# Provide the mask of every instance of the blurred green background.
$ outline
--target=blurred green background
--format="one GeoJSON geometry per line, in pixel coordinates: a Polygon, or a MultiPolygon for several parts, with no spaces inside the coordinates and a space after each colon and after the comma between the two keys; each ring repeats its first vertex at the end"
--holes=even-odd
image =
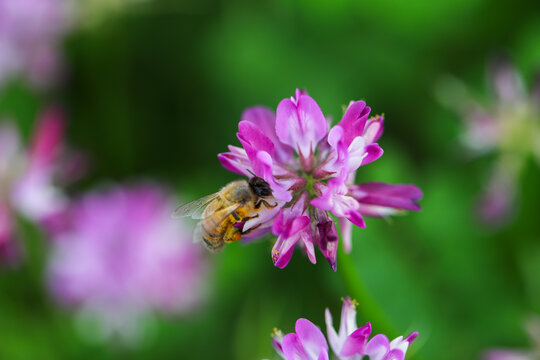
{"type": "Polygon", "coordinates": [[[40,233],[29,225],[24,226],[29,259],[21,269],[0,272],[0,359],[247,359],[277,358],[269,340],[273,326],[290,333],[297,318],[305,316],[324,329],[325,306],[338,318],[341,297],[350,295],[360,302],[358,322],[371,321],[374,329],[393,337],[416,330],[421,334],[408,352],[409,359],[475,359],[484,349],[495,346],[527,347],[528,341],[522,325],[527,315],[540,312],[540,230],[538,223],[540,196],[540,170],[531,160],[520,185],[523,195],[511,224],[498,230],[482,227],[473,214],[475,200],[484,186],[492,161],[490,157],[473,160],[457,141],[462,128],[456,113],[438,103],[434,94],[439,78],[449,73],[465,81],[475,93],[490,98],[485,83],[486,62],[494,52],[508,51],[529,82],[540,67],[540,2],[471,0],[406,2],[386,0],[364,2],[344,0],[250,1],[244,0],[222,1],[125,0],[112,9],[94,0],[94,18],[70,36],[65,45],[69,74],[65,88],[48,94],[35,94],[20,83],[12,83],[0,97],[0,113],[13,115],[29,135],[37,112],[52,101],[64,105],[69,118],[68,139],[71,146],[88,151],[93,171],[70,191],[77,193],[107,181],[153,178],[172,185],[184,200],[206,195],[238,176],[222,169],[215,155],[226,150],[227,144],[238,144],[235,134],[242,109],[259,103],[274,108],[282,98],[292,95],[296,87],[307,89],[325,112],[338,120],[350,99],[365,99],[375,112],[386,115],[385,134],[379,142],[386,152],[380,160],[359,170],[357,180],[416,184],[424,190],[423,211],[391,220],[367,219],[367,229],[355,229],[351,256],[340,255],[336,274],[318,252],[318,264],[312,265],[298,250],[284,271],[273,267],[270,252],[273,241],[266,239],[247,246],[232,244],[221,254],[210,258],[213,273],[206,302],[198,313],[185,317],[157,318],[139,347],[127,348],[114,344],[95,344],[84,340],[75,329],[72,318],[53,303],[44,285],[43,260],[47,249],[40,233]]]}

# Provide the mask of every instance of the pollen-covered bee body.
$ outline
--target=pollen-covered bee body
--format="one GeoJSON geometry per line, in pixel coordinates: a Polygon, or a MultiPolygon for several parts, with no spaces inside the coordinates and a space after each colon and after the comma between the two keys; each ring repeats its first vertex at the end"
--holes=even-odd
{"type": "Polygon", "coordinates": [[[225,186],[218,194],[223,197],[224,200],[231,203],[245,203],[256,200],[256,196],[257,197],[250,187],[248,182],[244,180],[238,180],[230,183],[225,186]]]}
{"type": "Polygon", "coordinates": [[[277,205],[271,205],[267,202],[272,196],[272,192],[268,184],[262,178],[254,177],[248,181],[240,180],[229,183],[218,192],[183,205],[176,209],[174,216],[190,216],[201,220],[197,225],[194,234],[194,242],[202,241],[210,251],[215,252],[221,250],[226,243],[240,240],[243,234],[240,226],[234,226],[257,216],[263,204],[266,208],[271,208],[277,205]]]}

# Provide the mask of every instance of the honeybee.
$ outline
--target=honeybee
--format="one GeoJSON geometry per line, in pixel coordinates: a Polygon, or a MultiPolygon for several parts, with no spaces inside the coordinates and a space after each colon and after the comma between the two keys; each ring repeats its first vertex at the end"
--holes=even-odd
{"type": "Polygon", "coordinates": [[[181,217],[190,216],[194,219],[201,219],[195,229],[193,236],[193,242],[202,241],[208,250],[212,252],[217,252],[222,250],[225,244],[240,240],[243,235],[259,226],[257,226],[244,233],[234,225],[259,216],[257,213],[261,210],[263,206],[269,209],[276,207],[277,203],[271,205],[269,201],[273,198],[271,188],[265,180],[254,175],[249,181],[239,180],[230,183],[217,192],[179,206],[173,213],[173,217],[181,217]]]}

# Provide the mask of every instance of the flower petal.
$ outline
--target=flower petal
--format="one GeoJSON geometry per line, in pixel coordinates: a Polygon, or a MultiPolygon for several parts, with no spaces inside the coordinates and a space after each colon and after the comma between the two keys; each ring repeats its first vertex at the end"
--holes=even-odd
{"type": "Polygon", "coordinates": [[[384,151],[383,150],[378,144],[371,144],[367,146],[366,145],[365,151],[366,155],[364,159],[363,160],[361,165],[366,165],[376,160],[382,156],[384,151]]]}
{"type": "MultiPolygon", "coordinates": [[[[358,185],[353,185],[349,187],[349,195],[353,196],[360,204],[373,205],[385,208],[404,210],[420,211],[420,207],[417,203],[423,196],[422,191],[417,187],[413,185],[407,185],[399,184],[395,185],[378,182],[371,182],[358,185]]],[[[381,216],[385,214],[383,209],[381,209],[381,216]]]]}
{"type": "Polygon", "coordinates": [[[328,261],[333,271],[336,271],[337,253],[339,239],[336,228],[334,223],[328,216],[325,211],[318,210],[318,212],[322,212],[326,217],[319,216],[319,221],[316,226],[316,242],[320,250],[328,261]]]}
{"type": "Polygon", "coordinates": [[[368,322],[366,325],[353,331],[346,339],[343,345],[339,354],[342,357],[346,357],[351,356],[356,354],[363,355],[364,348],[371,333],[371,324],[368,322]]]}
{"type": "Polygon", "coordinates": [[[343,244],[345,253],[350,253],[350,252],[352,248],[352,223],[349,221],[345,219],[341,218],[338,218],[340,227],[341,237],[343,244]]]}
{"type": "Polygon", "coordinates": [[[376,116],[369,118],[364,129],[363,137],[365,138],[367,144],[375,143],[381,136],[383,132],[384,122],[384,117],[377,114],[376,116]]]}
{"type": "Polygon", "coordinates": [[[327,134],[328,128],[326,120],[319,106],[310,96],[300,94],[297,98],[292,100],[287,98],[282,100],[278,106],[276,114],[276,132],[279,139],[284,143],[295,149],[303,158],[307,159],[314,151],[318,142],[327,134]]]}
{"type": "Polygon", "coordinates": [[[234,146],[229,145],[230,152],[218,154],[218,158],[223,167],[228,170],[239,174],[247,176],[251,176],[250,171],[253,172],[253,169],[248,157],[244,149],[234,146]]]}
{"type": "Polygon", "coordinates": [[[343,343],[343,339],[340,338],[334,327],[333,322],[332,316],[330,310],[326,307],[325,313],[325,317],[326,325],[328,340],[332,349],[334,353],[339,354],[343,343]]]}
{"type": "Polygon", "coordinates": [[[282,344],[283,352],[285,359],[290,360],[310,360],[315,358],[310,357],[306,351],[298,335],[294,333],[291,333],[284,336],[282,344]]]}
{"type": "Polygon", "coordinates": [[[239,126],[239,131],[237,135],[239,139],[244,147],[249,158],[251,159],[255,156],[257,152],[262,151],[267,152],[270,156],[274,156],[274,145],[272,141],[265,135],[259,127],[253,123],[248,121],[240,121],[239,126]]]}
{"type": "Polygon", "coordinates": [[[371,339],[366,345],[364,355],[368,355],[370,358],[370,360],[383,360],[386,355],[390,349],[390,344],[388,338],[382,334],[378,334],[371,339]]]}
{"type": "Polygon", "coordinates": [[[49,108],[40,118],[38,122],[37,127],[34,133],[34,138],[30,153],[30,158],[31,166],[51,166],[51,164],[58,152],[63,138],[65,122],[62,112],[57,108],[49,108]]]}
{"type": "Polygon", "coordinates": [[[277,240],[272,250],[272,259],[275,266],[279,268],[283,268],[287,265],[291,258],[296,244],[301,237],[299,233],[300,232],[309,225],[310,221],[307,216],[302,216],[295,218],[291,221],[284,217],[282,210],[277,217],[273,226],[274,234],[279,235],[277,240]]]}
{"type": "Polygon", "coordinates": [[[357,303],[349,297],[346,297],[343,301],[340,324],[340,331],[339,329],[340,336],[344,339],[354,331],[358,328],[356,321],[356,307],[357,303]]]}
{"type": "Polygon", "coordinates": [[[304,347],[311,358],[320,358],[320,353],[323,351],[327,353],[328,351],[328,345],[324,336],[320,329],[316,326],[310,321],[306,319],[301,318],[296,321],[295,328],[296,333],[300,339],[304,347]]]}
{"type": "Polygon", "coordinates": [[[272,110],[263,106],[255,106],[245,110],[242,115],[242,120],[245,120],[255,124],[274,144],[276,155],[280,162],[285,163],[291,162],[293,159],[292,148],[289,146],[281,142],[277,136],[276,131],[276,117],[272,110]]]}
{"type": "Polygon", "coordinates": [[[364,101],[356,101],[350,103],[342,119],[338,125],[343,127],[345,135],[344,138],[344,142],[347,147],[351,144],[353,140],[363,134],[365,125],[371,109],[366,104],[364,101]]]}

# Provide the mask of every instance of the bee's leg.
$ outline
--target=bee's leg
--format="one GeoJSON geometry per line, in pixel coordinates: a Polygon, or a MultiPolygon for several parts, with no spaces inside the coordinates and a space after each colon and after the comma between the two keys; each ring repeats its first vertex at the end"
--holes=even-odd
{"type": "Polygon", "coordinates": [[[262,203],[267,209],[270,209],[275,208],[278,204],[271,205],[265,200],[260,200],[254,207],[258,209],[262,203]]]}
{"type": "Polygon", "coordinates": [[[228,243],[240,240],[242,235],[241,231],[237,228],[232,225],[230,225],[225,232],[223,236],[224,243],[228,243]]]}

